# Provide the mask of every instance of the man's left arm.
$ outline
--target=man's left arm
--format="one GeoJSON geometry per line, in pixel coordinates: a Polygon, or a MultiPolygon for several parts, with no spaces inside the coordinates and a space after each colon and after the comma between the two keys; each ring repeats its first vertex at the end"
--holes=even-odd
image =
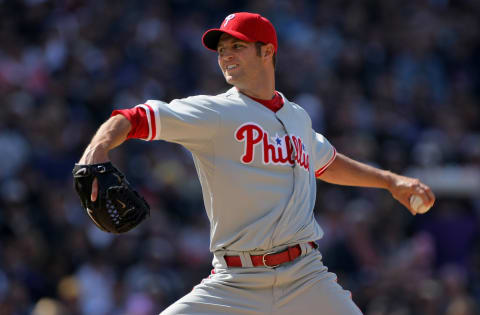
{"type": "Polygon", "coordinates": [[[320,174],[317,178],[329,183],[341,185],[378,188],[388,189],[393,197],[403,205],[414,215],[417,213],[410,205],[410,197],[415,194],[421,197],[425,206],[430,207],[435,203],[435,196],[429,187],[418,179],[399,175],[389,171],[376,168],[349,158],[342,154],[338,153],[335,159],[322,174],[320,174]]]}

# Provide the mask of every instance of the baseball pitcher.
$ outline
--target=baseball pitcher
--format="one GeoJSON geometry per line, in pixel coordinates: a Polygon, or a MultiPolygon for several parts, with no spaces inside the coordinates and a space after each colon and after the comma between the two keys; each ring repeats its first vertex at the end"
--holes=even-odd
{"type": "Polygon", "coordinates": [[[111,116],[98,130],[74,170],[78,191],[83,197],[82,202],[96,224],[111,232],[122,233],[132,228],[149,215],[148,205],[125,181],[121,174],[109,161],[108,152],[130,138],[139,138],[148,141],[163,140],[180,144],[191,151],[201,184],[206,212],[211,224],[210,235],[210,250],[213,254],[213,273],[189,293],[166,309],[161,314],[250,314],[303,315],[312,314],[335,315],[362,314],[347,292],[336,281],[336,275],[327,271],[315,242],[323,237],[323,232],[313,216],[317,179],[334,184],[382,188],[387,190],[414,215],[418,212],[408,202],[412,196],[420,197],[424,207],[431,207],[436,199],[429,187],[418,180],[368,166],[338,153],[325,137],[313,130],[311,120],[304,110],[275,89],[275,60],[278,46],[275,28],[266,18],[257,14],[241,12],[228,15],[218,28],[209,30],[203,35],[202,42],[205,47],[217,53],[219,66],[226,80],[233,87],[224,93],[215,96],[201,95],[165,102],[157,100],[149,100],[132,108],[114,111],[111,116]],[[110,182],[103,179],[111,169],[110,182]]]}

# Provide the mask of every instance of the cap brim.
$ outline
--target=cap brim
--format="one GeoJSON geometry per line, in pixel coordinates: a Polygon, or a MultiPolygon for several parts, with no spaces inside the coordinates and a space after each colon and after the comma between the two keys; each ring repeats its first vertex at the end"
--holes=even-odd
{"type": "Polygon", "coordinates": [[[211,30],[206,31],[203,36],[202,38],[202,42],[205,47],[213,51],[217,51],[217,47],[219,39],[220,39],[221,35],[225,33],[230,35],[241,40],[249,42],[250,42],[254,41],[250,39],[243,34],[232,30],[213,29],[209,29],[211,30]]]}

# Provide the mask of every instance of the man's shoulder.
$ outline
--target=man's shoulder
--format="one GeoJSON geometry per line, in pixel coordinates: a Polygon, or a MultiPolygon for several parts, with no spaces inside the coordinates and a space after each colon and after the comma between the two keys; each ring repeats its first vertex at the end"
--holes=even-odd
{"type": "Polygon", "coordinates": [[[239,95],[237,90],[234,87],[222,93],[214,95],[198,95],[197,97],[204,99],[207,99],[213,102],[221,102],[226,101],[231,102],[239,99],[239,95]]]}
{"type": "Polygon", "coordinates": [[[161,100],[147,100],[144,104],[160,106],[163,105],[168,107],[171,106],[204,107],[208,107],[216,105],[220,105],[226,103],[230,103],[234,101],[234,93],[231,92],[231,90],[226,91],[226,92],[215,95],[200,94],[200,95],[189,96],[184,98],[179,98],[173,99],[168,103],[161,100]]]}
{"type": "Polygon", "coordinates": [[[296,112],[301,115],[304,115],[309,116],[306,110],[298,104],[292,101],[288,100],[285,96],[285,95],[280,92],[279,93],[282,97],[284,101],[284,103],[296,112]]]}
{"type": "Polygon", "coordinates": [[[221,104],[234,102],[237,98],[237,92],[232,88],[225,92],[219,94],[213,95],[202,94],[193,96],[190,96],[183,99],[173,100],[175,101],[179,101],[192,104],[214,105],[215,104],[221,105],[221,104]]]}

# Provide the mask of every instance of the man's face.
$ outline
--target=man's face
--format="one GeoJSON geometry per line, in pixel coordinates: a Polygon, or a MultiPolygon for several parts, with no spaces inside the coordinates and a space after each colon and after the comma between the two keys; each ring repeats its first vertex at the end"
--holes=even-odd
{"type": "Polygon", "coordinates": [[[257,50],[254,42],[246,42],[238,39],[227,34],[222,34],[217,46],[218,58],[218,62],[221,69],[227,82],[228,83],[241,88],[250,82],[254,82],[262,66],[261,58],[257,54],[257,50]]]}

